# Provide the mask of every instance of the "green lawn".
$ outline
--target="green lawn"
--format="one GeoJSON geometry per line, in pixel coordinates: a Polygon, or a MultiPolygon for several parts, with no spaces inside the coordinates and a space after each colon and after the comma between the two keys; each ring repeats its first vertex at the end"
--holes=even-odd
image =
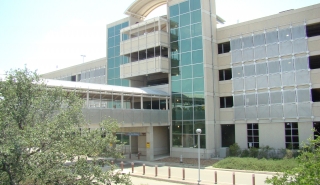
{"type": "Polygon", "coordinates": [[[213,167],[218,168],[245,170],[265,171],[280,172],[291,169],[298,166],[298,164],[296,160],[292,158],[293,159],[266,159],[248,158],[232,157],[228,157],[214,164],[213,167]]]}

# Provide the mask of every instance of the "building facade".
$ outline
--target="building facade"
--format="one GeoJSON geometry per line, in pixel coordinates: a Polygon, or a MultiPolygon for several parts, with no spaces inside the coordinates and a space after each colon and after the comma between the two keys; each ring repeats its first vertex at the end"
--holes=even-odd
{"type": "MultiPolygon", "coordinates": [[[[60,80],[62,87],[81,89],[86,100],[85,113],[87,119],[93,126],[106,115],[115,117],[121,125],[120,139],[130,135],[128,149],[132,153],[140,152],[152,161],[154,156],[168,154],[173,157],[197,157],[197,137],[195,130],[200,127],[202,131],[200,138],[201,156],[205,158],[225,156],[224,149],[237,142],[241,148],[259,147],[268,146],[279,149],[284,148],[296,149],[310,137],[315,135],[313,128],[320,132],[320,4],[310,6],[220,28],[216,26],[225,21],[216,14],[215,0],[135,0],[125,11],[128,17],[107,25],[106,58],[101,59],[45,74],[44,78],[60,80]],[[167,5],[167,15],[145,20],[146,16],[154,9],[165,4],[167,5]],[[100,119],[93,121],[89,119],[93,114],[100,119]],[[61,81],[74,81],[71,86],[61,81]],[[127,87],[119,91],[120,86],[127,87]]],[[[55,87],[60,83],[52,82],[55,87]]]]}

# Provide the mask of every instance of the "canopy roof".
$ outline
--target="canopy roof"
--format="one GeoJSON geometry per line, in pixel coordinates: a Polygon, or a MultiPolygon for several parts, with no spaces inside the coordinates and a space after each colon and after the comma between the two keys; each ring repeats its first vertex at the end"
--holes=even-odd
{"type": "MultiPolygon", "coordinates": [[[[128,15],[144,20],[144,18],[148,16],[148,14],[152,12],[155,9],[162,5],[166,4],[167,2],[167,0],[136,0],[126,9],[125,14],[128,15]]],[[[224,24],[225,20],[224,20],[220,17],[217,14],[217,22],[221,24],[224,24]]]]}
{"type": "Polygon", "coordinates": [[[123,93],[130,94],[149,95],[166,96],[170,96],[169,94],[163,91],[146,87],[144,88],[127,87],[110,85],[97,84],[78,82],[64,81],[60,80],[44,79],[44,82],[47,86],[52,87],[61,87],[64,89],[84,90],[95,91],[103,91],[123,93]]]}
{"type": "Polygon", "coordinates": [[[165,0],[136,0],[126,9],[125,14],[142,19],[142,20],[151,12],[155,9],[162,5],[166,4],[168,2],[165,0]]]}

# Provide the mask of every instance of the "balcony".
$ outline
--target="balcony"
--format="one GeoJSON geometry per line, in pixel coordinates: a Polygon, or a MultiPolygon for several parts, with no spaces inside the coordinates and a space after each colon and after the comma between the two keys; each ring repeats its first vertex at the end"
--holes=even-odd
{"type": "Polygon", "coordinates": [[[120,55],[126,55],[151,48],[156,48],[154,47],[160,46],[168,48],[169,46],[169,40],[167,20],[165,17],[158,17],[139,23],[138,23],[128,27],[121,30],[120,55]]]}
{"type": "Polygon", "coordinates": [[[120,78],[129,78],[141,76],[145,76],[150,74],[161,73],[169,73],[169,60],[168,58],[159,56],[160,57],[149,58],[147,59],[120,65],[120,78]]]}

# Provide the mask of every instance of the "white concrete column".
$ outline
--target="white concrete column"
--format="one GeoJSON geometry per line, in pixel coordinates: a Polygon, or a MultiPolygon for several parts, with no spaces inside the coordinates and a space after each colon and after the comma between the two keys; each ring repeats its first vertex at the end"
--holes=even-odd
{"type": "Polygon", "coordinates": [[[121,95],[121,109],[125,108],[124,107],[123,105],[124,99],[123,92],[121,95]]]}
{"type": "Polygon", "coordinates": [[[153,134],[154,136],[153,131],[153,126],[149,126],[147,127],[146,138],[146,160],[151,161],[155,160],[154,159],[154,144],[153,139],[154,141],[153,134]],[[150,146],[149,148],[147,147],[150,146]]]}
{"type": "Polygon", "coordinates": [[[168,110],[168,98],[166,98],[166,110],[168,110]]]}
{"type": "Polygon", "coordinates": [[[143,109],[143,96],[141,94],[141,109],[143,109]]]}
{"type": "Polygon", "coordinates": [[[89,91],[87,91],[87,107],[89,107],[89,91]]]}

